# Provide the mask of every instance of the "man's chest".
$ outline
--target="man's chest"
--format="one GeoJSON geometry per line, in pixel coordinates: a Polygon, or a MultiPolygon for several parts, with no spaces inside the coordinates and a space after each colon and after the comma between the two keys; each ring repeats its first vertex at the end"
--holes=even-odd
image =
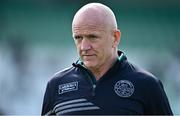
{"type": "Polygon", "coordinates": [[[54,105],[53,103],[54,108],[53,111],[57,114],[143,114],[143,103],[137,98],[135,88],[132,88],[129,83],[125,82],[124,85],[120,83],[121,84],[117,86],[117,82],[108,82],[98,83],[94,89],[93,86],[89,81],[85,80],[74,80],[72,81],[68,81],[59,83],[56,88],[57,88],[56,94],[54,94],[55,96],[53,100],[54,105]],[[122,95],[126,95],[127,96],[122,96],[122,95]]]}

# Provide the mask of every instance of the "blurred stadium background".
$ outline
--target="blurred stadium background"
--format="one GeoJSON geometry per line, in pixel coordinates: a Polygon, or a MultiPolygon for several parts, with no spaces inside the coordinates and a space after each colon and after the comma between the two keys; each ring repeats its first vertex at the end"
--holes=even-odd
{"type": "Polygon", "coordinates": [[[121,42],[118,48],[125,52],[131,62],[148,70],[158,77],[163,82],[165,90],[168,96],[172,109],[175,114],[180,114],[180,0],[95,0],[97,1],[89,0],[1,0],[0,3],[0,114],[26,114],[31,115],[36,114],[40,114],[44,92],[45,92],[46,83],[54,73],[64,68],[71,66],[71,63],[76,61],[78,57],[76,53],[76,49],[71,36],[71,21],[76,11],[85,4],[91,2],[100,2],[109,6],[114,12],[117,17],[118,25],[122,33],[121,42]]]}

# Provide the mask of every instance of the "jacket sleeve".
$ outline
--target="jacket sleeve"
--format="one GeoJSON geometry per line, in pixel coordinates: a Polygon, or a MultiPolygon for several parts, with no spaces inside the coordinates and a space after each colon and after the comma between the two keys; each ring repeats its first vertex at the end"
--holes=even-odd
{"type": "Polygon", "coordinates": [[[52,107],[51,100],[51,98],[52,100],[51,95],[50,83],[49,81],[46,87],[46,90],[44,96],[42,108],[41,115],[51,115],[52,111],[52,107]]]}
{"type": "Polygon", "coordinates": [[[153,115],[151,114],[160,115],[173,115],[173,113],[170,106],[167,96],[165,92],[162,84],[160,80],[156,79],[155,80],[155,81],[151,83],[148,91],[147,90],[148,96],[147,95],[148,100],[147,105],[145,110],[146,114],[148,114],[153,115]]]}

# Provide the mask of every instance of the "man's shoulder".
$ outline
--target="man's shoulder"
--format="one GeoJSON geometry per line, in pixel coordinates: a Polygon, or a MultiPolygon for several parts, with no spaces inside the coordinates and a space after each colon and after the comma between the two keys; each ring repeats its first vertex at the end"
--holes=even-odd
{"type": "Polygon", "coordinates": [[[160,79],[148,71],[147,70],[135,65],[130,64],[129,73],[126,73],[128,74],[124,77],[128,80],[131,81],[134,85],[135,87],[144,92],[148,92],[151,93],[156,91],[154,90],[158,90],[162,88],[162,83],[160,79]]]}
{"type": "Polygon", "coordinates": [[[146,85],[156,84],[159,83],[159,79],[151,73],[145,70],[140,70],[136,72],[135,71],[133,75],[134,75],[135,80],[137,80],[141,82],[146,85]]]}
{"type": "Polygon", "coordinates": [[[133,79],[133,80],[138,81],[145,84],[145,83],[148,84],[149,83],[150,84],[155,83],[159,83],[159,79],[154,75],[145,69],[142,68],[133,64],[129,63],[129,73],[126,74],[133,79]]]}
{"type": "Polygon", "coordinates": [[[62,79],[68,79],[65,77],[67,77],[75,72],[75,67],[71,66],[73,67],[69,67],[64,69],[57,72],[50,78],[50,82],[54,82],[62,79]]]}
{"type": "Polygon", "coordinates": [[[53,77],[55,78],[59,78],[69,74],[72,74],[74,71],[75,67],[71,66],[72,67],[64,68],[64,69],[59,71],[55,73],[53,77]]]}

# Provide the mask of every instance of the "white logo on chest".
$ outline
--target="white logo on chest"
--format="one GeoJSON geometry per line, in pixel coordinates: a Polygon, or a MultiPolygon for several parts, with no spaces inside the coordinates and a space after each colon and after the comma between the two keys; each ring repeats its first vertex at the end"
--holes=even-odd
{"type": "Polygon", "coordinates": [[[78,82],[76,81],[74,82],[72,82],[59,85],[59,94],[62,94],[67,92],[74,91],[78,90],[78,82]]]}
{"type": "Polygon", "coordinates": [[[130,97],[134,92],[134,86],[130,81],[126,80],[120,80],[117,82],[116,83],[114,87],[114,90],[117,95],[121,97],[130,97]]]}

